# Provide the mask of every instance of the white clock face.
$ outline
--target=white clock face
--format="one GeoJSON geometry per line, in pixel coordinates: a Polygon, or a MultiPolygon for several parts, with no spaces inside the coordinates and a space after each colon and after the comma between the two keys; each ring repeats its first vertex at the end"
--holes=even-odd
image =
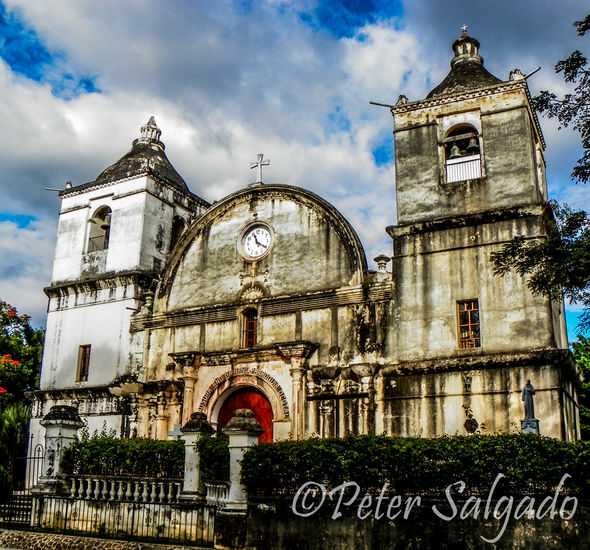
{"type": "Polygon", "coordinates": [[[253,259],[259,258],[265,255],[269,251],[272,244],[272,235],[270,229],[263,225],[255,225],[247,230],[242,237],[242,249],[246,256],[253,259]]]}

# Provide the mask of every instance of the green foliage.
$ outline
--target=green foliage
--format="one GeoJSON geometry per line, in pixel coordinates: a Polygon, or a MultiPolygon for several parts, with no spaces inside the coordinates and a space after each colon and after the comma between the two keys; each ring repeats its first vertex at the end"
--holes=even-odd
{"type": "MultiPolygon", "coordinates": [[[[533,100],[533,105],[539,113],[544,113],[550,118],[557,118],[563,127],[571,126],[580,133],[582,144],[584,150],[583,155],[577,162],[572,173],[572,178],[577,182],[587,183],[590,179],[590,70],[587,66],[587,59],[579,50],[575,50],[568,58],[558,61],[555,67],[556,73],[563,73],[564,81],[574,84],[573,92],[566,94],[560,99],[553,93],[542,91],[533,100]]],[[[573,23],[579,36],[583,36],[590,28],[590,14],[584,20],[573,23]]]]}
{"type": "Polygon", "coordinates": [[[5,467],[0,464],[0,503],[6,502],[10,496],[12,492],[12,488],[11,477],[5,467]]]}
{"type": "Polygon", "coordinates": [[[24,448],[27,441],[27,430],[31,412],[31,407],[24,403],[12,403],[5,406],[0,412],[0,463],[5,463],[4,461],[12,450],[24,448]]]}
{"type": "Polygon", "coordinates": [[[222,435],[213,436],[206,434],[201,437],[195,446],[200,455],[200,462],[201,472],[204,480],[209,481],[229,481],[229,450],[228,446],[229,442],[228,438],[222,435]]]}
{"type": "MultiPolygon", "coordinates": [[[[26,453],[26,449],[28,430],[28,426],[31,410],[30,406],[24,403],[17,402],[5,404],[0,410],[0,464],[2,467],[0,473],[0,495],[4,494],[3,491],[9,491],[8,487],[3,480],[3,476],[6,476],[9,481],[25,474],[23,472],[15,471],[15,457],[22,456],[26,453]]],[[[20,483],[15,480],[16,489],[20,483]]]]}
{"type": "MultiPolygon", "coordinates": [[[[557,223],[556,227],[550,224],[548,239],[540,242],[526,241],[522,238],[517,238],[505,245],[501,251],[492,255],[496,273],[502,275],[513,269],[521,275],[529,274],[527,285],[534,292],[553,297],[560,294],[562,287],[566,297],[574,303],[580,302],[584,307],[577,330],[581,333],[590,328],[590,218],[585,211],[572,211],[567,205],[560,206],[552,203],[557,223]]],[[[566,59],[559,61],[555,67],[555,72],[563,74],[565,82],[573,85],[573,91],[560,98],[548,91],[542,91],[532,101],[533,108],[551,118],[557,118],[562,127],[571,126],[580,134],[583,154],[574,167],[572,177],[576,183],[587,183],[590,179],[590,72],[586,57],[577,49],[566,59]]],[[[590,29],[590,14],[582,20],[574,22],[574,27],[580,37],[590,29]]]]}
{"type": "Polygon", "coordinates": [[[551,206],[557,223],[550,222],[547,227],[548,234],[546,239],[539,241],[531,241],[521,237],[516,237],[499,251],[491,254],[495,274],[503,275],[513,270],[522,275],[528,274],[527,286],[535,293],[554,298],[561,296],[562,289],[566,298],[573,303],[581,302],[585,309],[580,319],[579,330],[590,329],[590,216],[582,211],[574,211],[567,206],[552,202],[551,206]]]}
{"type": "Polygon", "coordinates": [[[590,440],[590,339],[579,335],[579,340],[572,344],[574,358],[580,371],[582,381],[578,396],[580,409],[581,431],[582,438],[586,440],[590,440]]]}
{"type": "Polygon", "coordinates": [[[5,390],[0,397],[0,407],[9,403],[18,402],[24,400],[24,391],[37,387],[39,367],[41,359],[44,331],[32,328],[30,324],[30,317],[26,315],[19,315],[17,309],[6,302],[0,300],[0,387],[5,390]]]}
{"type": "Polygon", "coordinates": [[[76,442],[65,451],[62,464],[65,473],[85,475],[96,475],[146,477],[179,477],[183,476],[184,460],[184,443],[180,441],[161,441],[144,438],[119,439],[103,433],[76,442]]]}
{"type": "Polygon", "coordinates": [[[533,492],[547,492],[557,485],[565,472],[572,476],[567,485],[577,490],[586,491],[590,488],[590,442],[570,443],[534,435],[519,435],[461,436],[431,439],[376,436],[352,436],[342,439],[313,439],[301,442],[284,442],[260,444],[248,450],[242,462],[242,481],[251,493],[273,496],[292,496],[305,482],[314,481],[322,484],[327,488],[333,488],[345,481],[355,481],[364,490],[378,490],[386,483],[398,493],[439,494],[451,483],[463,480],[472,492],[489,490],[498,473],[504,473],[512,493],[533,492]]]}

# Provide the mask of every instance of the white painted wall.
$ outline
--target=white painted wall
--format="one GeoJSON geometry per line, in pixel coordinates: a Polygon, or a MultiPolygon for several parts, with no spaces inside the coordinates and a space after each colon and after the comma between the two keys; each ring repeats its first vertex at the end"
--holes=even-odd
{"type": "Polygon", "coordinates": [[[40,383],[40,389],[50,389],[87,386],[106,385],[127,371],[131,350],[129,329],[130,317],[133,312],[127,308],[136,309],[138,303],[134,298],[131,288],[124,289],[118,288],[111,294],[109,290],[100,291],[95,301],[85,305],[82,300],[60,309],[52,307],[54,300],[51,301],[47,322],[47,328],[40,383]],[[87,382],[76,382],[76,376],[79,346],[91,344],[89,373],[87,382]]]}

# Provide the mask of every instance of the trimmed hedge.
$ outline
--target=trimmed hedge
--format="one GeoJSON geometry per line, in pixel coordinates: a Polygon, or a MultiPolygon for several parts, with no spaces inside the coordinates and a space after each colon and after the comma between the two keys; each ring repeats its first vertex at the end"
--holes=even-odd
{"type": "MultiPolygon", "coordinates": [[[[64,452],[62,467],[67,474],[142,477],[182,477],[184,468],[184,441],[162,441],[145,438],[119,439],[103,433],[77,441],[64,452]]],[[[205,434],[198,443],[197,448],[201,456],[201,469],[204,479],[208,481],[229,481],[229,458],[228,439],[222,436],[214,437],[205,434]]]]}
{"type": "Polygon", "coordinates": [[[229,439],[223,435],[212,436],[208,434],[201,436],[196,446],[201,458],[200,462],[201,472],[204,480],[212,482],[221,481],[229,481],[229,439]]]}
{"type": "Polygon", "coordinates": [[[488,491],[499,472],[504,474],[512,493],[546,493],[559,484],[564,473],[572,475],[565,485],[568,489],[587,492],[590,488],[590,442],[582,441],[571,443],[539,436],[517,434],[493,436],[458,436],[429,439],[376,436],[350,436],[343,439],[313,439],[300,442],[279,442],[258,445],[248,450],[242,462],[242,480],[249,492],[269,496],[292,496],[305,482],[312,481],[323,484],[327,489],[333,488],[345,481],[355,481],[363,490],[379,490],[387,482],[391,489],[399,493],[440,494],[450,484],[459,481],[465,482],[471,493],[488,491]]]}
{"type": "Polygon", "coordinates": [[[105,435],[98,435],[75,443],[65,450],[62,465],[64,472],[70,474],[106,476],[161,477],[182,477],[184,466],[184,441],[161,441],[144,438],[120,439],[105,435]]]}

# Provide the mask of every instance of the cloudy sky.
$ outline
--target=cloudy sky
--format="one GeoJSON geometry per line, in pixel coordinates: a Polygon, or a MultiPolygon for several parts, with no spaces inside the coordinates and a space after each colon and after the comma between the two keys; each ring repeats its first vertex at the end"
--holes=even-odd
{"type": "MultiPolygon", "coordinates": [[[[3,134],[0,162],[0,297],[33,316],[35,325],[44,326],[46,299],[41,289],[49,284],[59,205],[57,194],[43,188],[63,188],[66,179],[76,185],[94,180],[103,169],[125,154],[151,114],[156,117],[169,158],[194,192],[212,202],[254,181],[249,165],[261,151],[271,162],[263,181],[303,186],[325,197],[344,213],[359,233],[369,260],[380,253],[392,253],[384,228],[396,222],[391,117],[387,109],[369,105],[369,100],[392,104],[402,92],[411,100],[421,99],[448,73],[452,41],[459,36],[462,23],[481,43],[480,52],[489,71],[504,81],[516,66],[525,74],[542,67],[528,82],[533,94],[544,88],[560,93],[566,90],[560,76],[554,74],[553,65],[577,47],[590,54],[587,37],[578,38],[570,25],[585,16],[584,2],[574,1],[346,0],[195,0],[191,1],[109,0],[0,0],[0,127],[3,134]]],[[[568,130],[558,131],[555,122],[542,119],[551,196],[579,208],[590,209],[590,189],[571,183],[569,173],[580,152],[578,136],[568,130]]]]}

